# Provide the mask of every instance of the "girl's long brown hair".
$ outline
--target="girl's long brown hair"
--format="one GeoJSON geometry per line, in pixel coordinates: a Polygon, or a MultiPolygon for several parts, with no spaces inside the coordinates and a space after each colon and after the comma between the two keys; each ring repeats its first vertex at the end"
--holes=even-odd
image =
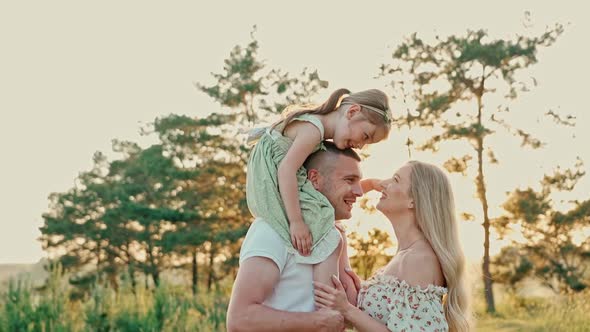
{"type": "Polygon", "coordinates": [[[284,124],[280,130],[282,134],[286,126],[295,117],[305,114],[311,114],[324,115],[338,110],[345,106],[339,106],[344,102],[348,103],[360,104],[362,114],[373,124],[384,128],[387,134],[391,127],[391,112],[389,109],[388,100],[386,94],[377,89],[372,89],[350,94],[352,93],[347,89],[342,88],[334,91],[324,103],[316,107],[294,106],[287,109],[285,113],[284,119],[274,124],[271,128],[272,130],[279,125],[284,124]],[[364,105],[384,111],[382,115],[365,107],[362,106],[364,105]]]}

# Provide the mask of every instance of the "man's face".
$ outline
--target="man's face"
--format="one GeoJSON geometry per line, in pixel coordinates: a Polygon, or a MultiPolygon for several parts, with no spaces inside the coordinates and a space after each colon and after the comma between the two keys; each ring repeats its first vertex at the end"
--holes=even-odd
{"type": "Polygon", "coordinates": [[[362,196],[362,190],[360,184],[361,177],[362,177],[358,161],[348,156],[339,155],[326,161],[332,164],[324,168],[326,171],[318,173],[318,179],[314,185],[318,191],[322,193],[327,198],[334,208],[336,220],[350,219],[352,206],[358,197],[362,196]]]}

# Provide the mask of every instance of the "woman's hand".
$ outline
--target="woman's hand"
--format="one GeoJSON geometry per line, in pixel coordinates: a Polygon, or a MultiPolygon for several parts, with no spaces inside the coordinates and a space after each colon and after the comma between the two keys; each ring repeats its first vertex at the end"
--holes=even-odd
{"type": "Polygon", "coordinates": [[[358,293],[358,289],[357,289],[353,278],[347,273],[341,270],[339,278],[342,285],[347,296],[348,302],[355,306],[356,306],[357,302],[358,293]]]}
{"type": "Polygon", "coordinates": [[[327,308],[336,310],[343,314],[347,311],[353,306],[348,302],[347,296],[343,287],[340,281],[336,276],[332,276],[332,281],[335,287],[335,288],[324,284],[319,282],[314,282],[315,292],[314,290],[315,300],[315,304],[317,308],[327,308]]]}
{"type": "Polygon", "coordinates": [[[367,193],[373,190],[377,190],[377,191],[381,190],[380,184],[382,180],[378,179],[370,178],[366,179],[364,179],[360,181],[361,187],[363,191],[363,194],[367,193]]]}
{"type": "Polygon", "coordinates": [[[347,275],[351,277],[353,281],[357,292],[359,292],[361,287],[361,280],[359,276],[350,268],[345,268],[344,271],[345,271],[347,275]]]}

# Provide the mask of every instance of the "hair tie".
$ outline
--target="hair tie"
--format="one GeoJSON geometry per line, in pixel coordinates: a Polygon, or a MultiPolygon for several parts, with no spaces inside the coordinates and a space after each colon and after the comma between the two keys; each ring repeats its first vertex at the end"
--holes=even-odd
{"type": "Polygon", "coordinates": [[[340,106],[344,98],[351,96],[348,94],[344,94],[340,96],[335,106],[334,110],[337,110],[340,106]]]}

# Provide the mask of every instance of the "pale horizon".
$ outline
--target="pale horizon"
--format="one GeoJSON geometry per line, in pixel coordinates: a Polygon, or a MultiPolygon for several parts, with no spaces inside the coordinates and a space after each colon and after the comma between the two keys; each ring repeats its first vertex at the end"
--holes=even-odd
{"type": "MultiPolygon", "coordinates": [[[[91,169],[94,151],[103,151],[111,160],[116,156],[111,150],[111,139],[132,140],[146,147],[154,140],[139,135],[140,126],[170,113],[200,117],[222,108],[195,88],[195,83],[212,84],[211,72],[220,72],[233,46],[248,44],[254,24],[262,58],[268,66],[297,75],[304,68],[317,69],[321,78],[331,84],[315,98],[320,103],[332,90],[343,87],[355,90],[378,88],[392,95],[386,81],[375,79],[380,64],[387,61],[402,39],[417,31],[422,36],[464,34],[468,30],[487,29],[491,38],[510,38],[517,34],[538,35],[548,26],[562,23],[566,29],[554,45],[539,51],[538,63],[523,71],[525,77],[534,77],[539,84],[520,96],[512,108],[535,112],[535,117],[515,115],[513,121],[549,144],[541,150],[520,149],[520,140],[492,139],[500,165],[485,165],[491,217],[497,216],[508,191],[537,185],[542,176],[556,167],[571,168],[579,155],[589,170],[590,150],[584,144],[590,141],[590,115],[586,110],[586,78],[590,76],[590,68],[585,63],[589,48],[585,43],[590,32],[590,25],[582,5],[540,4],[534,1],[481,3],[460,1],[455,12],[443,4],[408,3],[398,6],[387,2],[348,5],[342,2],[304,2],[257,5],[221,1],[206,7],[192,2],[162,4],[142,1],[85,3],[70,1],[0,3],[0,36],[4,46],[0,59],[0,109],[2,113],[0,149],[4,154],[0,178],[0,200],[2,207],[0,242],[0,264],[36,263],[45,255],[38,240],[49,193],[70,190],[78,173],[91,169]],[[550,110],[577,116],[576,128],[560,127],[539,116],[550,110]],[[523,23],[526,11],[530,12],[532,26],[526,29],[523,23]]],[[[393,132],[388,141],[369,147],[371,157],[361,164],[364,176],[388,177],[409,158],[404,144],[408,134],[422,136],[421,130],[393,132]]],[[[480,207],[474,196],[473,178],[452,174],[451,179],[454,187],[458,212],[471,212],[479,219],[480,207]]],[[[461,236],[467,257],[476,262],[483,254],[483,229],[480,222],[462,222],[461,236]]],[[[356,206],[350,224],[352,230],[361,217],[367,220],[358,229],[361,233],[378,226],[393,235],[388,221],[381,215],[365,217],[356,206]]],[[[590,174],[581,180],[573,193],[559,199],[590,199],[590,174]]],[[[445,155],[416,152],[411,158],[442,165],[445,155]]],[[[491,254],[497,253],[503,242],[492,239],[491,254]]],[[[404,108],[399,100],[392,100],[393,112],[404,108]]],[[[463,147],[453,146],[454,151],[462,151],[463,147]]]]}

